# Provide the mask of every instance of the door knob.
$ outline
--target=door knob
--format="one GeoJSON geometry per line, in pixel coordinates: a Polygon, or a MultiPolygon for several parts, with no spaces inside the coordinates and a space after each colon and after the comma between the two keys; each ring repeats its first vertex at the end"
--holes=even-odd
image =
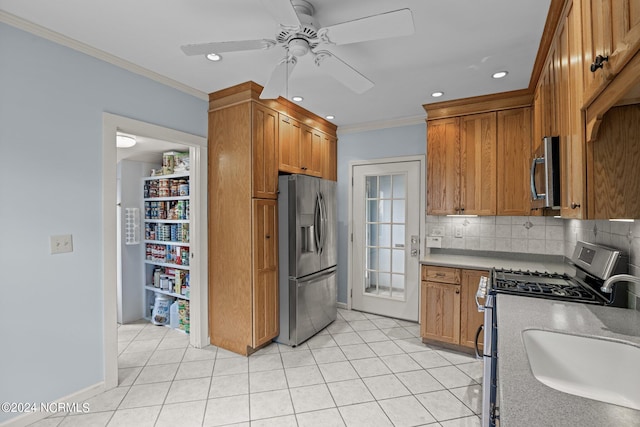
{"type": "Polygon", "coordinates": [[[604,67],[604,62],[608,61],[609,57],[607,56],[597,55],[594,62],[591,64],[590,69],[591,72],[595,72],[599,69],[604,67]]]}

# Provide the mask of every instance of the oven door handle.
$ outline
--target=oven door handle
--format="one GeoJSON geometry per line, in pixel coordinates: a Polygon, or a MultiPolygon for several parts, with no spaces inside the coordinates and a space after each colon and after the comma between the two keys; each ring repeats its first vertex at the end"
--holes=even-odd
{"type": "Polygon", "coordinates": [[[480,354],[479,347],[479,338],[484,328],[484,325],[480,325],[476,332],[474,343],[476,358],[478,359],[482,359],[482,354],[480,354]]]}

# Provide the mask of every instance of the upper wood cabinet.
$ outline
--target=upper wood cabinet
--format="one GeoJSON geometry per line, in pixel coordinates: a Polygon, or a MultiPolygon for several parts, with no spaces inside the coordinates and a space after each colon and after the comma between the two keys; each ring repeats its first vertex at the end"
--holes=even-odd
{"type": "Polygon", "coordinates": [[[461,117],[460,122],[461,126],[460,145],[460,204],[461,214],[496,215],[496,189],[497,167],[496,163],[497,135],[497,120],[495,112],[481,114],[477,114],[461,117]]]}
{"type": "Polygon", "coordinates": [[[582,34],[583,58],[585,66],[583,70],[585,99],[586,103],[590,103],[626,65],[629,61],[640,49],[640,0],[582,0],[580,5],[582,9],[582,34]],[[609,58],[604,61],[601,68],[591,68],[598,56],[609,58]]]}
{"type": "Polygon", "coordinates": [[[427,213],[433,215],[460,214],[460,125],[460,121],[458,117],[428,121],[427,126],[427,213]]]}
{"type": "Polygon", "coordinates": [[[301,173],[302,171],[300,166],[301,148],[300,140],[301,136],[301,127],[298,121],[280,113],[279,118],[279,171],[290,173],[301,173]]]}
{"type": "Polygon", "coordinates": [[[271,109],[256,103],[252,103],[252,144],[253,160],[251,169],[253,177],[253,197],[258,198],[277,198],[278,187],[278,137],[279,133],[278,129],[279,121],[278,113],[271,109]]]}
{"type": "Polygon", "coordinates": [[[595,219],[636,219],[640,218],[640,174],[639,170],[640,160],[640,104],[613,108],[607,112],[603,119],[597,141],[587,144],[588,158],[589,219],[595,219]]]}
{"type": "Polygon", "coordinates": [[[333,136],[304,124],[284,114],[280,114],[279,145],[279,172],[305,174],[337,181],[337,138],[333,136]]]}
{"type": "MultiPolygon", "coordinates": [[[[458,110],[472,112],[474,107],[483,110],[494,108],[494,111],[450,117],[427,119],[427,213],[433,215],[464,214],[487,215],[528,215],[530,211],[529,192],[529,167],[532,131],[531,116],[531,96],[511,96],[504,99],[478,100],[473,101],[458,110]],[[518,107],[523,104],[528,107],[518,107]]],[[[448,115],[455,108],[447,107],[435,108],[424,106],[429,116],[448,115]]]]}
{"type": "Polygon", "coordinates": [[[323,158],[322,164],[323,166],[322,177],[333,181],[337,181],[337,138],[323,133],[323,147],[325,152],[323,158]]]}
{"type": "Polygon", "coordinates": [[[530,107],[521,108],[498,111],[497,116],[498,121],[497,154],[498,173],[497,186],[498,195],[497,202],[497,215],[524,216],[529,215],[531,210],[529,165],[531,157],[531,124],[532,120],[530,107]]]}
{"type": "Polygon", "coordinates": [[[322,163],[324,154],[323,145],[324,141],[323,136],[320,132],[315,129],[305,125],[301,125],[301,155],[300,166],[303,174],[319,177],[322,177],[322,163]]]}

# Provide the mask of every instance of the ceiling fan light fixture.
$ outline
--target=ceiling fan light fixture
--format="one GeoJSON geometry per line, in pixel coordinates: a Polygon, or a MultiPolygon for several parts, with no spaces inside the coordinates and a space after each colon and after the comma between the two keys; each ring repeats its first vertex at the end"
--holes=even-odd
{"type": "Polygon", "coordinates": [[[298,57],[306,55],[310,49],[309,43],[305,40],[301,38],[294,38],[289,41],[288,46],[289,51],[293,56],[298,57]]]}
{"type": "Polygon", "coordinates": [[[508,71],[498,71],[492,75],[492,78],[496,79],[500,79],[505,77],[508,75],[508,71]]]}
{"type": "Polygon", "coordinates": [[[127,135],[118,133],[116,136],[116,147],[119,148],[130,148],[136,145],[137,142],[135,136],[127,135]]]}
{"type": "Polygon", "coordinates": [[[292,99],[293,101],[298,102],[302,102],[304,98],[301,96],[293,96],[292,99]]]}
{"type": "Polygon", "coordinates": [[[210,53],[206,55],[206,57],[207,59],[214,62],[220,61],[223,58],[218,54],[214,53],[210,53]]]}
{"type": "Polygon", "coordinates": [[[444,94],[444,92],[440,91],[436,91],[431,94],[431,96],[436,98],[439,97],[443,96],[444,94]]]}

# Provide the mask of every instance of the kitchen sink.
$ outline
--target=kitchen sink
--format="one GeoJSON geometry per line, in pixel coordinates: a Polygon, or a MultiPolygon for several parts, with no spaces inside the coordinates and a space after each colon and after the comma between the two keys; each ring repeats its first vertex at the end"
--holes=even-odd
{"type": "Polygon", "coordinates": [[[548,386],[557,390],[574,395],[630,408],[640,410],[640,370],[638,364],[640,360],[640,347],[623,342],[536,329],[529,329],[522,332],[523,339],[530,366],[536,379],[548,386]]]}

